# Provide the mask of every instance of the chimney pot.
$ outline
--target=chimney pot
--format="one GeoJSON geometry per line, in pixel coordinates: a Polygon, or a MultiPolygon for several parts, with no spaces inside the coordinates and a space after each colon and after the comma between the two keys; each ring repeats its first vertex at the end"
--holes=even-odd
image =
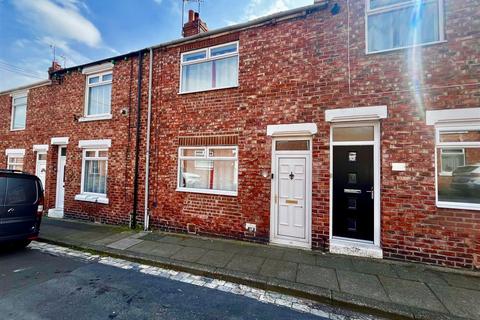
{"type": "Polygon", "coordinates": [[[190,22],[194,21],[194,18],[195,14],[194,10],[189,10],[188,15],[188,22],[190,22]]]}
{"type": "Polygon", "coordinates": [[[189,10],[188,13],[188,20],[183,26],[183,36],[186,37],[192,36],[200,33],[207,32],[208,30],[207,24],[200,19],[199,13],[194,11],[195,10],[189,10]]]}
{"type": "Polygon", "coordinates": [[[62,69],[62,66],[56,61],[52,61],[52,65],[51,66],[48,70],[49,78],[50,79],[52,78],[52,74],[57,71],[62,69]]]}

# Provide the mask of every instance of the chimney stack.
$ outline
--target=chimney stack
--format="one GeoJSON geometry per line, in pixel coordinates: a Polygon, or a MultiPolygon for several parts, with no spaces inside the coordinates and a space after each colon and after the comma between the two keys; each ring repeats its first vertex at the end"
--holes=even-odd
{"type": "Polygon", "coordinates": [[[56,72],[57,71],[62,69],[62,67],[58,62],[54,60],[52,63],[51,67],[48,68],[49,79],[53,78],[52,77],[52,73],[56,72]]]}
{"type": "Polygon", "coordinates": [[[195,10],[189,10],[188,15],[188,19],[187,23],[184,24],[183,29],[183,36],[186,37],[192,36],[200,33],[207,32],[208,30],[207,24],[200,19],[199,14],[200,13],[193,11],[195,10]]]}

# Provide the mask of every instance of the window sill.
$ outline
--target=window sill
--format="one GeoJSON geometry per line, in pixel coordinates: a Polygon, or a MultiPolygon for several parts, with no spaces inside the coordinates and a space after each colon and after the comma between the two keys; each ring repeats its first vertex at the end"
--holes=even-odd
{"type": "Polygon", "coordinates": [[[444,202],[438,201],[436,206],[439,208],[453,209],[468,210],[480,210],[480,204],[461,203],[449,202],[444,202]]]}
{"type": "Polygon", "coordinates": [[[366,55],[370,55],[377,54],[386,53],[408,49],[427,46],[440,44],[449,42],[446,40],[441,40],[437,41],[419,44],[407,46],[395,48],[387,49],[376,51],[366,51],[366,55]]]}
{"type": "Polygon", "coordinates": [[[176,191],[179,192],[191,193],[210,194],[216,195],[233,196],[237,196],[239,192],[235,191],[230,191],[212,190],[202,189],[182,188],[177,188],[176,191]]]}
{"type": "Polygon", "coordinates": [[[104,120],[108,120],[112,119],[112,114],[107,114],[105,115],[85,116],[78,119],[78,122],[98,121],[104,120]]]}
{"type": "Polygon", "coordinates": [[[104,196],[100,195],[80,194],[79,194],[75,196],[75,200],[80,201],[90,202],[104,204],[109,204],[109,199],[104,196]]]}
{"type": "Polygon", "coordinates": [[[441,172],[440,171],[439,176],[453,176],[452,172],[441,172]]]}
{"type": "Polygon", "coordinates": [[[23,131],[27,128],[23,127],[25,128],[19,128],[15,129],[11,128],[10,131],[23,131]]]}
{"type": "Polygon", "coordinates": [[[195,91],[189,91],[181,92],[183,91],[178,92],[178,95],[183,95],[197,93],[213,91],[218,90],[231,89],[235,88],[239,88],[239,86],[238,84],[233,86],[222,87],[207,89],[195,91]]]}

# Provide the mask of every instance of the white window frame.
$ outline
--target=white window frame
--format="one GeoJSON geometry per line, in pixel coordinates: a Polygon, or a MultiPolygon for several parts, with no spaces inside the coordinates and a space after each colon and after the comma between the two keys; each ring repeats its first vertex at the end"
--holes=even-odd
{"type": "Polygon", "coordinates": [[[443,0],[419,0],[424,3],[438,2],[438,17],[439,39],[435,41],[423,43],[414,44],[405,46],[375,51],[369,51],[368,44],[369,44],[368,31],[368,20],[369,16],[388,12],[406,8],[413,6],[418,0],[408,0],[403,3],[395,4],[373,9],[370,8],[370,0],[365,0],[365,54],[374,54],[417,47],[424,46],[446,42],[445,36],[444,19],[444,5],[443,0]]]}
{"type": "Polygon", "coordinates": [[[444,171],[443,168],[443,155],[446,154],[451,154],[458,155],[461,153],[451,153],[447,151],[450,150],[457,150],[461,149],[462,150],[463,160],[464,165],[465,163],[465,148],[459,147],[457,148],[439,148],[440,150],[440,162],[441,160],[440,167],[440,171],[439,175],[442,176],[452,176],[453,172],[454,171],[444,171]]]}
{"type": "Polygon", "coordinates": [[[109,149],[104,147],[89,147],[82,149],[82,162],[81,179],[81,183],[80,194],[75,196],[75,200],[107,204],[110,202],[107,196],[108,190],[108,157],[100,157],[98,152],[104,151],[109,152],[109,149]],[[106,193],[102,193],[84,192],[85,183],[85,164],[86,160],[106,160],[106,193]],[[91,151],[95,152],[95,157],[87,157],[85,153],[91,151]]]}
{"type": "Polygon", "coordinates": [[[460,124],[457,126],[453,126],[446,124],[448,125],[439,125],[435,127],[435,177],[436,199],[436,206],[440,208],[462,209],[471,210],[480,210],[480,204],[468,203],[455,202],[447,201],[440,201],[439,198],[438,177],[441,172],[441,163],[438,163],[438,150],[445,148],[454,148],[458,149],[463,148],[480,148],[480,141],[476,142],[440,142],[440,132],[465,131],[476,131],[480,130],[480,124],[476,125],[472,125],[460,126],[460,124]]]}
{"type": "Polygon", "coordinates": [[[187,146],[178,148],[178,157],[177,180],[177,187],[176,191],[181,192],[211,194],[231,196],[238,196],[238,179],[239,167],[238,146],[229,146],[187,146]],[[237,164],[235,168],[236,170],[235,174],[237,178],[237,190],[233,191],[222,190],[206,189],[202,189],[182,187],[180,182],[181,176],[181,160],[225,160],[236,161],[237,164]],[[235,150],[235,157],[210,157],[208,151],[214,149],[231,149],[235,150]],[[193,150],[203,149],[205,153],[203,157],[187,156],[182,156],[182,150],[193,150]]]}
{"type": "Polygon", "coordinates": [[[27,114],[28,108],[28,92],[20,92],[22,93],[16,93],[11,95],[12,99],[11,116],[10,131],[21,131],[26,129],[27,114]],[[22,128],[14,128],[15,108],[19,106],[15,106],[15,99],[19,99],[17,98],[26,98],[25,109],[25,121],[22,128]]]}
{"type": "Polygon", "coordinates": [[[224,43],[222,44],[200,49],[181,53],[180,62],[180,73],[179,80],[180,78],[179,90],[179,94],[186,94],[190,93],[210,91],[215,90],[219,90],[229,88],[234,88],[239,86],[239,64],[240,60],[239,47],[239,41],[234,41],[232,42],[224,43]],[[184,91],[182,87],[183,78],[183,66],[202,63],[223,59],[238,56],[237,63],[237,80],[235,85],[229,86],[218,87],[200,90],[184,91]],[[236,52],[219,55],[211,57],[211,50],[217,48],[227,46],[235,43],[237,48],[236,52]],[[183,57],[190,54],[204,51],[206,52],[206,57],[192,61],[184,62],[183,57]]]}
{"type": "Polygon", "coordinates": [[[10,165],[15,166],[19,165],[20,164],[11,162],[11,159],[14,158],[18,158],[22,159],[22,164],[21,162],[22,168],[23,169],[19,171],[24,171],[24,155],[20,154],[8,154],[7,157],[7,168],[8,170],[12,170],[14,169],[10,169],[10,165]]]}
{"type": "MultiPolygon", "coordinates": [[[[108,69],[108,70],[100,72],[88,74],[86,77],[85,101],[84,112],[84,116],[79,119],[79,122],[93,121],[98,120],[107,120],[112,118],[112,105],[110,101],[110,111],[107,113],[88,115],[89,101],[89,96],[90,88],[108,84],[113,84],[113,69],[108,69]],[[99,82],[90,85],[89,80],[95,77],[99,77],[99,82]],[[103,76],[109,74],[112,76],[112,80],[102,81],[103,76]]],[[[113,90],[113,85],[112,85],[111,90],[113,90]]]]}

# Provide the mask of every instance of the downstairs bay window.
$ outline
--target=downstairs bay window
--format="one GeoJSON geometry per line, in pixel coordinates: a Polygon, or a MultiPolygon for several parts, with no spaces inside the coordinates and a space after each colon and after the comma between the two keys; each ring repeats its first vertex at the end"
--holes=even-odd
{"type": "Polygon", "coordinates": [[[480,126],[474,127],[438,127],[436,131],[437,181],[437,205],[440,207],[471,209],[480,209],[480,126]]]}
{"type": "Polygon", "coordinates": [[[186,93],[203,91],[233,87],[238,86],[238,71],[239,67],[238,42],[225,44],[184,53],[181,54],[181,70],[180,93],[186,93]]]}
{"type": "Polygon", "coordinates": [[[213,146],[209,147],[179,147],[178,182],[177,191],[195,192],[236,196],[238,184],[238,148],[235,146],[213,146]]]}

